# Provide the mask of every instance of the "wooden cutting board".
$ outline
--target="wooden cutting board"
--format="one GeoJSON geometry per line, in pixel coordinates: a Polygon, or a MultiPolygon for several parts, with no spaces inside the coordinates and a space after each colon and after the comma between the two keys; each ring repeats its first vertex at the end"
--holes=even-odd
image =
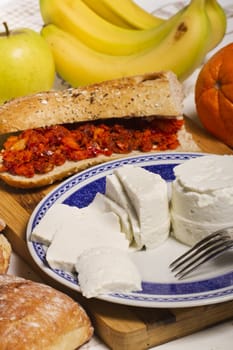
{"type": "MultiPolygon", "coordinates": [[[[78,293],[65,288],[56,282],[40,270],[32,259],[27,249],[25,240],[26,226],[30,215],[39,201],[57,185],[41,189],[31,190],[17,190],[0,183],[0,215],[5,221],[7,225],[5,232],[14,249],[42,278],[45,282],[77,299],[87,310],[92,320],[96,332],[109,347],[116,350],[135,350],[148,348],[197,331],[214,324],[233,317],[233,301],[200,307],[168,309],[150,308],[141,308],[129,306],[113,304],[102,301],[96,299],[90,300],[85,299],[78,293]]],[[[196,125],[191,120],[186,119],[186,127],[192,134],[194,139],[203,152],[221,154],[233,154],[232,150],[222,143],[218,141],[196,125]]]]}

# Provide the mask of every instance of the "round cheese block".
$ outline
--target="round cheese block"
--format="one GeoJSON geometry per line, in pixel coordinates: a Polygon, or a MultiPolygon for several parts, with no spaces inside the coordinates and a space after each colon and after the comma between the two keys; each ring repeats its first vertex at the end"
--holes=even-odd
{"type": "Polygon", "coordinates": [[[227,226],[233,225],[233,156],[223,155],[208,155],[192,159],[179,165],[174,169],[175,179],[172,184],[171,209],[172,232],[175,238],[188,245],[193,244],[210,233],[227,226]]]}

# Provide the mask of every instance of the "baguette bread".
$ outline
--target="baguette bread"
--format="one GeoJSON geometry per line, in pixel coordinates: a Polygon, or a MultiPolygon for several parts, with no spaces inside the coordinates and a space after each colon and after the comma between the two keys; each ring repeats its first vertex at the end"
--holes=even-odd
{"type": "Polygon", "coordinates": [[[46,285],[26,280],[22,278],[9,275],[0,275],[0,338],[1,350],[74,350],[90,339],[93,333],[93,329],[86,313],[81,306],[66,295],[46,285]]]}
{"type": "MultiPolygon", "coordinates": [[[[84,122],[96,122],[100,120],[104,122],[111,120],[129,120],[134,117],[135,120],[156,118],[166,119],[166,121],[183,119],[182,111],[183,93],[182,86],[172,72],[159,72],[107,81],[81,88],[46,92],[13,100],[0,107],[0,134],[17,132],[25,130],[62,124],[71,125],[84,122]]],[[[77,161],[67,160],[61,165],[57,165],[51,170],[45,173],[36,173],[31,177],[27,177],[1,170],[1,164],[3,164],[3,153],[0,153],[0,178],[9,185],[21,188],[32,188],[46,186],[96,164],[126,156],[140,154],[139,149],[128,152],[112,152],[110,156],[102,153],[77,161]]],[[[176,151],[196,151],[200,150],[193,140],[191,134],[187,133],[184,125],[174,136],[176,140],[176,151]]],[[[158,151],[155,146],[151,151],[158,151]]]]}
{"type": "Polygon", "coordinates": [[[183,94],[182,87],[175,75],[171,72],[159,72],[118,79],[95,84],[80,88],[45,92],[26,97],[15,99],[5,104],[0,107],[0,134],[15,132],[28,129],[53,125],[100,119],[107,119],[111,118],[159,115],[174,117],[182,115],[182,108],[183,94]]]}

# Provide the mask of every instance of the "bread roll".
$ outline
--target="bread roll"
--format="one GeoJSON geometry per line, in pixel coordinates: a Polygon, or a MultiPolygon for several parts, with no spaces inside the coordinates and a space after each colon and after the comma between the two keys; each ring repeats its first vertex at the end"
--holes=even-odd
{"type": "Polygon", "coordinates": [[[90,321],[86,313],[81,306],[66,295],[46,285],[26,280],[22,278],[9,275],[0,275],[0,350],[73,350],[80,346],[91,338],[93,331],[90,321]]]}
{"type": "Polygon", "coordinates": [[[3,219],[0,218],[0,232],[2,232],[6,226],[6,225],[3,219]]]}
{"type": "MultiPolygon", "coordinates": [[[[9,267],[11,254],[12,251],[11,246],[6,237],[2,234],[0,234],[0,274],[5,274],[7,271],[9,267]]],[[[1,224],[1,220],[0,223],[0,232],[2,227],[1,224]]]]}

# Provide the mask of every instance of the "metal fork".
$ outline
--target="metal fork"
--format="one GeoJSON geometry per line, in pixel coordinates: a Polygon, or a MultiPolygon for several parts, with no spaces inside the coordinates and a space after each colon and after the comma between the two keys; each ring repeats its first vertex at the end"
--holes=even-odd
{"type": "Polygon", "coordinates": [[[193,271],[206,262],[218,256],[227,250],[233,247],[233,227],[228,227],[214,232],[210,234],[203,239],[198,242],[191,248],[188,251],[177,258],[168,266],[172,272],[176,272],[175,275],[179,280],[186,276],[192,271],[193,271]]]}

